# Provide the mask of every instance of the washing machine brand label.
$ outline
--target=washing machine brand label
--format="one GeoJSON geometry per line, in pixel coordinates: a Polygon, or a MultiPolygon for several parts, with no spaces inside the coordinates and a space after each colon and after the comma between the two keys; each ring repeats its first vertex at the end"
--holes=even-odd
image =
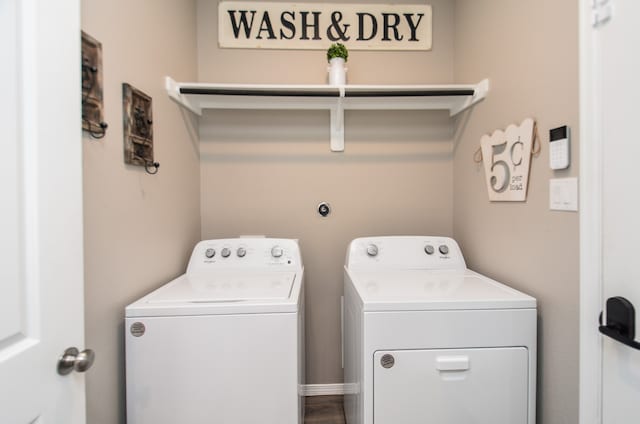
{"type": "Polygon", "coordinates": [[[382,367],[388,369],[393,367],[395,363],[395,360],[393,356],[389,354],[384,354],[381,359],[381,363],[382,367]]]}
{"type": "Polygon", "coordinates": [[[146,329],[145,325],[141,322],[136,322],[131,325],[130,329],[131,333],[134,337],[140,337],[145,334],[146,329]]]}

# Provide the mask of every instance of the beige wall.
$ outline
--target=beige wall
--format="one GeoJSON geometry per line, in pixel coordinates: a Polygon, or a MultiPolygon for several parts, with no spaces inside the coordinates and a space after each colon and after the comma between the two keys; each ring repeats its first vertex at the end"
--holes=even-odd
{"type": "Polygon", "coordinates": [[[106,121],[111,125],[105,140],[84,140],[85,229],[87,345],[98,351],[97,363],[88,375],[88,422],[92,424],[124,423],[124,386],[123,307],[183,271],[192,246],[198,239],[253,234],[300,238],[306,268],[308,383],[341,383],[339,300],[342,289],[342,268],[347,242],[357,236],[382,234],[452,234],[459,240],[470,266],[538,297],[540,308],[539,423],[577,423],[578,309],[578,214],[548,211],[548,180],[553,176],[577,175],[577,6],[576,1],[434,0],[434,49],[430,52],[350,52],[349,83],[429,83],[474,82],[487,77],[492,81],[488,99],[452,123],[444,112],[347,112],[345,153],[329,152],[329,120],[327,112],[299,111],[208,111],[199,122],[168,100],[162,87],[164,74],[179,80],[260,83],[325,83],[327,65],[322,51],[221,50],[217,46],[217,2],[208,0],[110,1],[83,0],[83,29],[104,43],[106,121]],[[533,161],[528,201],[523,204],[488,203],[482,170],[471,159],[482,135],[529,116],[537,118],[543,145],[542,155],[533,161]],[[151,177],[138,168],[122,164],[121,83],[127,81],[154,97],[156,157],[162,164],[159,174],[151,177]],[[548,169],[548,128],[568,123],[573,129],[573,162],[569,171],[553,172],[548,169]],[[333,214],[324,220],[314,212],[319,201],[331,202],[333,214]],[[564,67],[548,66],[562,61],[564,67]]]}
{"type": "MultiPolygon", "coordinates": [[[[452,235],[452,193],[451,122],[445,112],[349,112],[346,116],[346,149],[343,154],[329,151],[329,112],[301,111],[210,111],[200,120],[202,228],[202,238],[232,237],[241,234],[262,234],[300,239],[306,271],[307,383],[338,383],[342,381],[340,349],[340,297],[342,293],[344,256],[348,242],[355,237],[368,235],[423,234],[452,235]],[[321,219],[315,210],[320,201],[328,201],[334,210],[328,219],[321,219]]],[[[325,51],[282,51],[222,50],[217,47],[217,2],[199,0],[198,7],[199,80],[213,82],[326,83],[326,64],[325,51]]],[[[348,78],[351,83],[431,83],[450,82],[453,78],[453,3],[445,0],[432,1],[434,16],[434,47],[432,52],[350,52],[348,78]]]]}
{"type": "Polygon", "coordinates": [[[84,163],[86,344],[97,352],[96,364],[87,375],[88,421],[92,424],[124,423],[124,370],[123,321],[124,307],[138,297],[183,272],[191,249],[200,236],[199,164],[196,126],[193,119],[170,100],[163,88],[163,77],[167,74],[179,79],[193,80],[196,76],[195,2],[180,0],[110,1],[82,0],[82,29],[102,42],[104,58],[104,86],[106,117],[109,127],[106,137],[100,141],[84,137],[84,163]],[[158,175],[150,176],[141,168],[123,164],[122,82],[128,82],[153,97],[155,155],[161,166],[158,175]]]}
{"type": "Polygon", "coordinates": [[[513,1],[509,0],[458,0],[456,4],[455,69],[457,82],[475,81],[488,77],[491,81],[491,90],[487,99],[459,121],[461,136],[457,141],[454,168],[454,234],[462,246],[470,267],[503,281],[536,297],[539,305],[539,323],[538,423],[578,423],[578,214],[571,212],[553,212],[548,209],[549,178],[578,175],[578,2],[566,0],[513,1]],[[541,155],[532,161],[528,199],[526,203],[488,203],[483,170],[473,162],[472,157],[482,135],[521,121],[526,117],[537,118],[542,144],[541,155]],[[573,131],[571,168],[565,171],[551,171],[548,166],[549,128],[568,124],[573,131]]]}

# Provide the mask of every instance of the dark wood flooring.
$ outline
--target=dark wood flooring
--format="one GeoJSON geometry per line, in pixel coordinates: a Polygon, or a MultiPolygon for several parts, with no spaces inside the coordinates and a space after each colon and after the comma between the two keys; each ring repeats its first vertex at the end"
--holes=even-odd
{"type": "Polygon", "coordinates": [[[306,397],[305,420],[304,419],[305,424],[345,424],[345,420],[343,406],[343,396],[338,395],[336,396],[312,396],[306,397]]]}

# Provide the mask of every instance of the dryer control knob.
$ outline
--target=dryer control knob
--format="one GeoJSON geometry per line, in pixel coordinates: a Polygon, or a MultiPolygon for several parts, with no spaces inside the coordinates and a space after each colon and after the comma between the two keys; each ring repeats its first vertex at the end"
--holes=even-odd
{"type": "Polygon", "coordinates": [[[205,252],[205,256],[210,259],[214,257],[216,252],[215,253],[215,249],[211,248],[207,248],[205,252]]]}
{"type": "Polygon", "coordinates": [[[432,255],[435,251],[434,247],[431,245],[426,245],[424,249],[425,253],[429,255],[432,255]]]}
{"type": "Polygon", "coordinates": [[[229,248],[225,247],[226,248],[223,248],[221,252],[221,256],[225,258],[229,257],[231,253],[231,250],[229,248]]]}
{"type": "Polygon", "coordinates": [[[449,249],[447,245],[441,245],[439,248],[439,252],[443,255],[447,255],[449,253],[449,249]]]}
{"type": "Polygon", "coordinates": [[[378,247],[374,244],[370,244],[369,246],[368,244],[366,251],[368,256],[373,257],[377,256],[378,252],[378,247]]]}
{"type": "Polygon", "coordinates": [[[246,249],[242,247],[241,247],[237,249],[237,256],[240,257],[244,257],[246,254],[246,249]]]}
{"type": "Polygon", "coordinates": [[[279,246],[275,246],[271,249],[271,253],[272,257],[276,258],[280,258],[283,254],[283,249],[279,246]]]}

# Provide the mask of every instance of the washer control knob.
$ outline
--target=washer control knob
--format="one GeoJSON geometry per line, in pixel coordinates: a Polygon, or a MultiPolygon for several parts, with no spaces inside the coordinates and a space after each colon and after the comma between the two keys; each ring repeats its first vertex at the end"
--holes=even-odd
{"type": "Polygon", "coordinates": [[[226,248],[223,248],[221,252],[221,256],[225,258],[229,257],[231,253],[231,250],[229,248],[225,247],[226,248]]]}
{"type": "Polygon", "coordinates": [[[373,257],[377,256],[378,254],[378,247],[374,244],[370,244],[369,246],[368,244],[366,251],[368,256],[373,257]]]}
{"type": "Polygon", "coordinates": [[[443,255],[447,255],[449,253],[449,249],[447,245],[443,245],[439,246],[439,252],[443,255]]]}
{"type": "Polygon", "coordinates": [[[214,257],[216,252],[215,253],[215,249],[211,248],[207,248],[205,252],[205,256],[210,259],[214,257]]]}
{"type": "Polygon", "coordinates": [[[432,255],[435,251],[434,247],[431,245],[426,245],[424,248],[425,253],[428,255],[432,255]]]}
{"type": "Polygon", "coordinates": [[[271,253],[272,257],[276,258],[280,258],[283,254],[283,249],[279,246],[275,246],[271,249],[271,253]]]}
{"type": "Polygon", "coordinates": [[[246,249],[243,247],[239,247],[237,250],[237,256],[242,258],[243,257],[246,255],[246,249]]]}

